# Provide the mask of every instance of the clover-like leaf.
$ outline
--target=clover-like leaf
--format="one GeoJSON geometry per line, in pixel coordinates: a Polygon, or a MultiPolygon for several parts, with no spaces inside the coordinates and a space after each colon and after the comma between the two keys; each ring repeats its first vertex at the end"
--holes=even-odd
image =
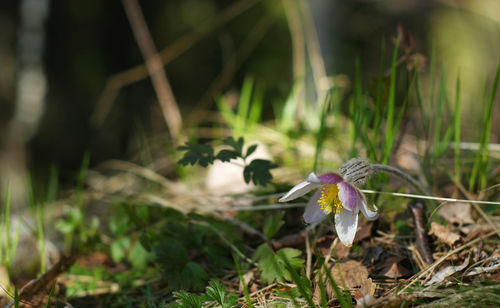
{"type": "Polygon", "coordinates": [[[246,183],[249,183],[251,181],[256,185],[260,185],[265,186],[269,183],[272,177],[270,170],[277,167],[276,165],[272,163],[268,160],[259,159],[255,159],[248,165],[244,169],[244,178],[246,183]]]}
{"type": "Polygon", "coordinates": [[[188,142],[183,146],[179,146],[177,149],[181,151],[185,151],[183,158],[177,162],[185,166],[189,164],[194,166],[198,162],[199,165],[205,167],[209,165],[207,164],[212,164],[215,158],[214,155],[214,151],[212,147],[207,145],[203,145],[195,144],[188,142]]]}

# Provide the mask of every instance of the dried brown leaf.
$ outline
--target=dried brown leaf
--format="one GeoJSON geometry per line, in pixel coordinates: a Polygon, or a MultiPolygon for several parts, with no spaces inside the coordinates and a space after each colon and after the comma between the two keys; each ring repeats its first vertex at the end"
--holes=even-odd
{"type": "Polygon", "coordinates": [[[2,286],[2,288],[0,288],[0,297],[8,297],[8,293],[5,291],[8,290],[11,286],[11,281],[10,281],[8,272],[5,266],[1,265],[0,268],[0,286],[2,286]]]}
{"type": "Polygon", "coordinates": [[[431,279],[424,284],[426,286],[434,284],[440,283],[446,279],[448,277],[456,273],[461,271],[466,267],[468,266],[469,262],[469,257],[467,257],[461,265],[457,266],[448,266],[440,271],[433,275],[431,279]]]}
{"type": "MultiPolygon", "coordinates": [[[[331,275],[340,289],[344,289],[347,288],[355,299],[360,299],[368,295],[373,295],[376,287],[369,275],[367,268],[357,261],[353,260],[350,260],[345,262],[341,262],[330,266],[331,275]]],[[[321,278],[326,288],[327,299],[335,298],[335,292],[327,276],[321,271],[316,280],[321,278]]],[[[314,299],[320,299],[320,289],[318,285],[314,292],[314,299]]]]}
{"type": "Polygon", "coordinates": [[[398,278],[411,275],[411,271],[405,266],[401,263],[406,259],[398,256],[390,256],[385,259],[383,263],[377,266],[379,270],[378,274],[391,278],[398,278]]]}
{"type": "Polygon", "coordinates": [[[451,204],[446,204],[439,208],[438,212],[437,212],[439,216],[443,218],[450,223],[456,223],[460,225],[467,224],[473,224],[474,222],[471,215],[471,205],[468,203],[449,203],[451,204]]]}
{"type": "Polygon", "coordinates": [[[431,230],[429,231],[429,235],[435,235],[439,241],[445,243],[451,247],[452,246],[457,242],[460,240],[460,236],[456,233],[452,232],[447,228],[435,222],[431,222],[431,230]]]}

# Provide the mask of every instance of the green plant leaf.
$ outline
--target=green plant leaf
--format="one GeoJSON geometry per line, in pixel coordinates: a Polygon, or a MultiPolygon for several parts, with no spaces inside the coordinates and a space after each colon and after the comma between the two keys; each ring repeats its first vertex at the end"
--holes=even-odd
{"type": "Polygon", "coordinates": [[[209,280],[209,286],[206,287],[206,291],[203,297],[205,299],[208,301],[214,301],[218,303],[219,305],[224,306],[224,301],[226,290],[224,286],[219,282],[215,280],[211,280],[210,282],[209,280]]]}
{"type": "Polygon", "coordinates": [[[239,137],[238,140],[236,140],[231,136],[229,137],[228,137],[224,140],[224,144],[229,146],[233,148],[238,154],[239,157],[242,157],[243,147],[244,141],[243,137],[239,137]]]}
{"type": "Polygon", "coordinates": [[[223,162],[228,162],[232,159],[235,159],[239,157],[238,153],[236,151],[224,149],[225,150],[221,150],[216,156],[215,159],[221,160],[223,162]]]}
{"type": "Polygon", "coordinates": [[[126,253],[130,246],[130,238],[126,237],[122,237],[114,241],[113,242],[110,247],[111,256],[113,260],[113,261],[117,263],[123,260],[126,254],[126,253]]]}
{"type": "Polygon", "coordinates": [[[268,160],[259,159],[255,159],[248,165],[244,169],[244,178],[246,183],[249,183],[251,181],[256,185],[260,185],[265,186],[269,183],[272,178],[270,171],[271,169],[276,168],[276,165],[272,163],[268,160]]]}
{"type": "Polygon", "coordinates": [[[255,152],[255,149],[256,151],[258,145],[253,145],[249,146],[244,157],[245,159],[255,152]]]}
{"type": "Polygon", "coordinates": [[[264,282],[270,283],[276,280],[281,281],[291,281],[292,278],[290,272],[288,271],[286,261],[292,269],[297,270],[303,268],[303,260],[299,258],[301,251],[296,249],[286,248],[280,249],[275,254],[266,242],[258,247],[254,255],[254,260],[257,260],[258,267],[261,272],[261,277],[264,282]]]}
{"type": "Polygon", "coordinates": [[[136,241],[135,243],[130,250],[130,251],[127,258],[134,268],[139,269],[143,269],[147,266],[148,262],[152,258],[152,254],[147,251],[142,245],[140,241],[136,241]]]}
{"type": "Polygon", "coordinates": [[[237,304],[238,296],[237,294],[227,294],[225,286],[219,282],[215,280],[211,280],[206,288],[206,292],[201,296],[202,300],[211,302],[215,302],[219,304],[223,308],[229,308],[233,307],[237,304]]]}
{"type": "Polygon", "coordinates": [[[197,162],[201,166],[205,167],[213,163],[214,159],[214,151],[212,147],[207,145],[203,145],[195,144],[188,142],[186,144],[177,148],[180,151],[185,151],[183,158],[177,162],[185,166],[189,164],[194,166],[197,162]]]}
{"type": "Polygon", "coordinates": [[[179,308],[202,308],[202,301],[200,297],[200,296],[186,292],[173,292],[173,295],[177,298],[176,302],[170,305],[170,307],[179,308]]]}
{"type": "Polygon", "coordinates": [[[264,233],[268,239],[273,237],[285,222],[282,219],[284,215],[283,211],[281,213],[269,216],[266,217],[263,228],[264,233]]]}

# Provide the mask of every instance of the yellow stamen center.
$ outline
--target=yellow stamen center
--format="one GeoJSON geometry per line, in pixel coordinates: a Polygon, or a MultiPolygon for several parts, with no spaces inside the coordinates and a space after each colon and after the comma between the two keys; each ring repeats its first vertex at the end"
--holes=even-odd
{"type": "Polygon", "coordinates": [[[318,204],[323,211],[327,214],[332,212],[336,214],[340,213],[343,207],[338,195],[339,192],[337,184],[328,184],[322,186],[321,191],[321,196],[318,201],[318,204]]]}

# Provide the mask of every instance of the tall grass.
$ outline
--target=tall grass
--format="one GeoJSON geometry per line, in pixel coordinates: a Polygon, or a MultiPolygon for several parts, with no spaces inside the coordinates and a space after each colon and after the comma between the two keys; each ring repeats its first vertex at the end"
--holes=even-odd
{"type": "Polygon", "coordinates": [[[479,150],[476,155],[469,182],[469,190],[473,191],[479,176],[479,184],[480,190],[485,189],[487,182],[487,169],[488,147],[491,131],[491,115],[493,104],[495,100],[500,76],[500,60],[497,66],[495,75],[491,89],[490,94],[485,102],[483,121],[484,125],[481,133],[479,150]]]}
{"type": "Polygon", "coordinates": [[[228,125],[231,128],[233,136],[243,136],[250,132],[260,120],[262,112],[263,101],[262,98],[262,92],[255,88],[253,78],[247,76],[243,83],[237,106],[235,112],[233,109],[225,98],[221,96],[216,101],[221,114],[224,120],[228,125]]]}
{"type": "Polygon", "coordinates": [[[454,119],[454,163],[455,179],[460,183],[461,177],[460,146],[461,136],[461,97],[460,80],[460,76],[458,73],[456,84],[455,102],[454,119]]]}
{"type": "Polygon", "coordinates": [[[395,107],[396,85],[397,71],[397,62],[399,45],[401,41],[402,37],[399,35],[397,38],[393,53],[391,65],[391,70],[389,92],[387,103],[387,114],[384,146],[384,150],[381,161],[383,164],[387,164],[392,150],[395,137],[398,127],[393,125],[394,121],[395,107]]]}

